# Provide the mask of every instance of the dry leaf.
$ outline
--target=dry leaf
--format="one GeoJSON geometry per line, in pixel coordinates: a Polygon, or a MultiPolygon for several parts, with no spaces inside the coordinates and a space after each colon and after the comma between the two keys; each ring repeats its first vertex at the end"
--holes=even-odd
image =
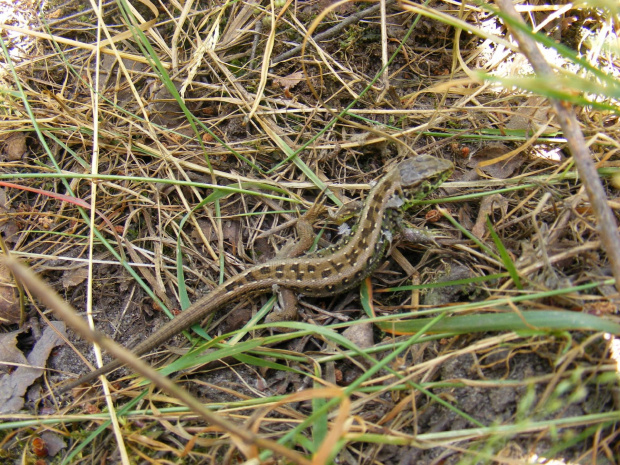
{"type": "Polygon", "coordinates": [[[298,84],[303,78],[303,73],[300,71],[291,74],[287,76],[275,78],[273,82],[281,87],[286,91],[298,84]]]}
{"type": "Polygon", "coordinates": [[[4,152],[7,157],[8,161],[14,161],[21,160],[27,152],[26,137],[26,133],[15,133],[9,136],[5,142],[4,148],[4,152]]]}
{"type": "Polygon", "coordinates": [[[17,242],[19,234],[22,230],[19,227],[17,221],[13,220],[14,219],[10,219],[3,223],[0,222],[0,232],[4,233],[5,239],[6,244],[14,244],[17,242]]]}
{"type": "MultiPolygon", "coordinates": [[[[237,244],[240,232],[240,222],[233,220],[224,222],[222,228],[223,238],[224,240],[233,244],[237,244]]],[[[213,229],[211,221],[198,221],[202,234],[210,241],[214,241],[218,239],[217,232],[213,229]]],[[[200,241],[200,235],[196,231],[192,236],[196,241],[200,241]]]]}
{"type": "Polygon", "coordinates": [[[17,347],[17,336],[24,330],[19,330],[8,333],[0,334],[0,371],[7,371],[14,365],[26,364],[27,362],[26,358],[21,351],[17,347]]]}
{"type": "Polygon", "coordinates": [[[66,448],[67,444],[60,435],[51,431],[44,431],[40,436],[45,442],[47,449],[48,455],[52,457],[56,456],[60,450],[66,448]]]}
{"type": "Polygon", "coordinates": [[[229,242],[236,245],[239,239],[241,233],[240,228],[240,222],[236,221],[225,221],[222,227],[222,231],[224,239],[229,242]]]}
{"type": "Polygon", "coordinates": [[[0,233],[3,233],[5,242],[9,244],[14,244],[18,239],[18,235],[21,231],[17,222],[11,214],[13,211],[10,207],[5,188],[0,188],[0,233]]]}
{"type": "Polygon", "coordinates": [[[481,203],[476,223],[472,229],[472,234],[481,239],[486,234],[486,220],[487,216],[490,216],[495,209],[500,208],[505,216],[508,206],[508,200],[499,194],[495,194],[490,196],[484,197],[481,203]]]}
{"type": "Polygon", "coordinates": [[[151,114],[152,120],[156,123],[171,128],[177,128],[182,121],[184,121],[184,115],[179,104],[165,86],[163,86],[155,91],[153,96],[148,106],[148,109],[151,114]]]}
{"type": "Polygon", "coordinates": [[[62,282],[63,287],[66,289],[77,286],[83,282],[88,276],[88,266],[83,266],[74,269],[68,270],[63,273],[62,282]]]}
{"type": "Polygon", "coordinates": [[[42,336],[37,342],[27,358],[27,366],[20,366],[13,373],[5,375],[0,378],[0,414],[15,413],[22,409],[24,404],[24,396],[27,390],[43,372],[43,368],[46,364],[48,358],[53,348],[63,343],[63,339],[58,334],[65,335],[65,323],[58,321],[54,321],[50,323],[55,328],[47,327],[42,336]]]}
{"type": "Polygon", "coordinates": [[[18,293],[12,276],[7,267],[0,265],[0,324],[6,324],[4,325],[19,323],[21,318],[21,314],[18,293]]]}
{"type": "MultiPolygon", "coordinates": [[[[523,154],[517,154],[508,160],[502,161],[480,168],[479,169],[490,176],[497,179],[507,179],[517,168],[523,164],[523,154]]],[[[498,144],[491,144],[479,150],[469,162],[467,167],[477,168],[480,163],[498,158],[512,150],[505,145],[498,142],[498,144]]]]}
{"type": "MultiPolygon", "coordinates": [[[[516,108],[515,112],[510,118],[506,124],[506,129],[517,130],[536,130],[543,125],[546,124],[551,112],[551,107],[546,98],[538,96],[531,96],[527,101],[516,108]]],[[[556,131],[555,127],[549,127],[548,132],[556,131]]]]}

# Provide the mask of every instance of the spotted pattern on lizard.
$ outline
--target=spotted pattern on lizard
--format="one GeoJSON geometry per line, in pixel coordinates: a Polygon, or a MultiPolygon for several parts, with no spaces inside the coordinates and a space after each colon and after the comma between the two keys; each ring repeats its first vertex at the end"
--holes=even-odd
{"type": "MultiPolygon", "coordinates": [[[[373,272],[383,257],[395,231],[399,229],[403,213],[416,201],[438,187],[452,173],[453,165],[448,161],[428,156],[419,156],[402,162],[380,179],[368,194],[358,218],[349,235],[336,244],[319,251],[297,258],[278,259],[252,267],[229,279],[196,302],[131,350],[138,356],[151,351],[175,335],[201,321],[209,314],[234,301],[252,294],[269,292],[275,287],[284,288],[309,296],[329,296],[352,289],[373,272]]],[[[94,371],[61,386],[57,392],[61,393],[120,367],[121,363],[113,361],[94,371]]]]}

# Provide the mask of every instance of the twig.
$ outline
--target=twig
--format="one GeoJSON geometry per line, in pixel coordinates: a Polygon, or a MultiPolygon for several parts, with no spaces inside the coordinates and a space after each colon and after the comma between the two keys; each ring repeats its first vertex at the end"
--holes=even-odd
{"type": "MultiPolygon", "coordinates": [[[[616,289],[620,291],[620,239],[616,221],[610,208],[607,204],[607,197],[593,162],[573,109],[569,103],[559,100],[551,99],[561,127],[581,178],[597,221],[597,227],[600,234],[602,244],[607,254],[616,283],[616,289]]],[[[554,79],[554,73],[535,43],[529,36],[514,28],[510,28],[512,34],[518,43],[520,50],[528,59],[536,73],[541,77],[554,79]]],[[[499,7],[504,13],[520,23],[525,24],[510,0],[495,0],[499,7]]]]}
{"type": "Polygon", "coordinates": [[[252,69],[254,68],[254,60],[256,57],[256,53],[259,42],[261,35],[263,25],[262,21],[257,21],[255,25],[254,31],[254,35],[249,62],[252,69]]]}
{"type": "Polygon", "coordinates": [[[76,311],[39,277],[28,268],[13,258],[4,256],[0,259],[0,263],[4,264],[14,275],[19,280],[44,304],[53,311],[56,316],[62,320],[84,339],[97,343],[109,353],[130,367],[139,374],[145,377],[168,394],[178,399],[187,405],[190,409],[223,432],[231,436],[239,448],[247,452],[251,445],[268,449],[298,464],[310,465],[310,461],[296,452],[285,447],[271,440],[263,438],[252,431],[237,424],[226,420],[222,416],[212,412],[188,392],[160,373],[126,349],[99,332],[91,330],[86,322],[78,315],[76,311]]]}
{"type": "MultiPolygon", "coordinates": [[[[335,36],[340,33],[343,29],[349,25],[357,22],[366,17],[378,12],[381,6],[379,3],[373,6],[348,17],[338,24],[314,37],[315,43],[335,36]]],[[[275,64],[295,56],[301,51],[301,44],[288,51],[279,55],[273,59],[272,64],[275,64]]],[[[384,3],[386,7],[396,1],[394,0],[388,0],[384,3]]]]}

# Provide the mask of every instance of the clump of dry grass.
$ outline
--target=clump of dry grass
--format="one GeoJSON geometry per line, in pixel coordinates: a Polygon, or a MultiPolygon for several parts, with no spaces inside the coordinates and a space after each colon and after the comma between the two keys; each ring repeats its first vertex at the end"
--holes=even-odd
{"type": "MultiPolygon", "coordinates": [[[[582,126],[569,135],[583,134],[609,195],[597,202],[617,208],[608,175],[617,175],[618,125],[618,55],[611,45],[619,12],[598,7],[522,6],[530,24],[584,55],[583,59],[545,49],[558,80],[535,78],[518,48],[497,16],[478,5],[434,2],[431,6],[386,2],[386,7],[351,2],[264,4],[130,4],[107,3],[100,13],[74,3],[48,10],[34,29],[5,24],[1,38],[4,43],[0,183],[1,226],[6,247],[97,326],[127,347],[148,335],[168,316],[249,265],[271,258],[291,238],[295,220],[324,190],[329,209],[363,196],[366,187],[396,161],[425,152],[455,161],[458,171],[440,192],[411,212],[410,226],[432,230],[433,239],[397,247],[359,294],[331,300],[302,300],[302,321],[279,324],[290,332],[270,334],[258,324],[275,299],[244,301],[225,318],[205,323],[202,333],[186,335],[198,348],[178,358],[182,335],[157,355],[178,386],[105,385],[115,394],[103,400],[99,388],[58,399],[49,389],[65,377],[85,370],[80,358],[92,360],[88,345],[77,337],[50,360],[45,380],[24,413],[4,416],[2,447],[10,457],[40,452],[40,440],[59,447],[55,461],[102,460],[112,452],[115,461],[163,459],[221,463],[276,454],[296,463],[435,463],[524,462],[538,456],[588,462],[617,460],[617,367],[611,358],[618,317],[612,248],[601,245],[600,225],[618,233],[598,212],[569,156],[569,136],[555,115],[547,98],[571,102],[582,126]]],[[[57,302],[30,298],[30,310],[46,317],[57,302]]],[[[337,241],[336,225],[325,216],[323,243],[337,241]]],[[[40,298],[51,293],[26,275],[26,289],[40,298]]]]}

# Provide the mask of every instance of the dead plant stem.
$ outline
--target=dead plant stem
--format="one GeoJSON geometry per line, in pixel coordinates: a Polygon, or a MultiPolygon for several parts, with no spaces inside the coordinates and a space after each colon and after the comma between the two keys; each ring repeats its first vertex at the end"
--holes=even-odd
{"type": "MultiPolygon", "coordinates": [[[[600,234],[602,243],[608,257],[616,284],[616,289],[620,291],[620,238],[616,221],[610,208],[607,203],[607,197],[577,120],[574,110],[570,104],[561,100],[551,99],[556,114],[586,191],[597,221],[597,228],[600,234]]],[[[535,71],[540,77],[554,79],[554,72],[545,59],[534,40],[519,30],[510,28],[512,34],[518,43],[520,50],[528,59],[535,71]]],[[[496,0],[497,5],[507,15],[523,24],[525,24],[510,0],[496,0]]]]}

